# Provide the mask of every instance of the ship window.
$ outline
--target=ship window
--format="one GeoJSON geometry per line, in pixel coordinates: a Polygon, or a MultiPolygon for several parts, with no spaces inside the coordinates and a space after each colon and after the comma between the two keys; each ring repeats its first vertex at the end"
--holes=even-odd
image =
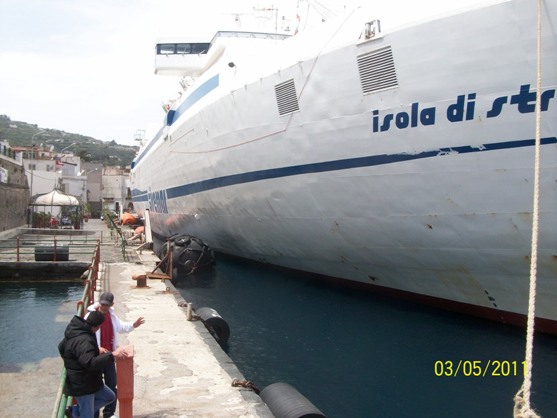
{"type": "Polygon", "coordinates": [[[290,80],[275,86],[275,92],[279,113],[280,116],[287,114],[292,113],[299,110],[298,100],[295,87],[294,80],[290,80]]]}
{"type": "Polygon", "coordinates": [[[196,54],[207,53],[208,50],[210,45],[209,43],[195,43],[197,44],[192,44],[192,53],[196,54]]]}
{"type": "Polygon", "coordinates": [[[191,52],[191,44],[177,44],[176,47],[176,53],[179,54],[190,54],[191,52]]]}
{"type": "Polygon", "coordinates": [[[175,44],[160,44],[156,46],[158,50],[157,53],[160,54],[174,54],[175,52],[175,44]]]}
{"type": "Polygon", "coordinates": [[[208,43],[167,43],[163,44],[157,44],[157,55],[193,54],[199,54],[206,53],[209,48],[210,44],[208,43]]]}
{"type": "Polygon", "coordinates": [[[398,86],[398,82],[392,52],[391,47],[386,47],[358,57],[358,66],[362,88],[364,93],[369,93],[389,88],[398,86]]]}

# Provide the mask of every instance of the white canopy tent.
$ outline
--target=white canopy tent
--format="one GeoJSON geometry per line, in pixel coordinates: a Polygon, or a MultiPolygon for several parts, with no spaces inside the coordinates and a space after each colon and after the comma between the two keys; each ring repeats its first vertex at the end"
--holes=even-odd
{"type": "Polygon", "coordinates": [[[55,189],[49,193],[33,197],[29,207],[29,224],[33,227],[44,228],[48,227],[53,228],[58,226],[79,229],[82,227],[83,219],[83,204],[78,198],[72,195],[65,194],[60,191],[55,189]]]}
{"type": "Polygon", "coordinates": [[[37,196],[34,201],[33,205],[38,206],[80,206],[79,200],[74,196],[65,194],[57,190],[53,190],[52,192],[42,195],[37,196]]]}

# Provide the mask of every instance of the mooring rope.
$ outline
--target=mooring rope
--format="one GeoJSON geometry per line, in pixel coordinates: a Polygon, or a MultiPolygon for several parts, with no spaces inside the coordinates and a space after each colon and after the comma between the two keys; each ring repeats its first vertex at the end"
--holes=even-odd
{"type": "Polygon", "coordinates": [[[525,366],[525,374],[523,383],[520,389],[515,396],[514,401],[514,418],[539,418],[540,416],[532,409],[530,401],[531,389],[533,354],[534,322],[535,318],[536,287],[537,265],[537,256],[539,228],[539,207],[540,147],[540,130],[541,110],[540,106],[541,88],[541,18],[542,0],[537,0],[537,82],[536,103],[535,154],[534,177],[534,189],[531,252],[530,279],[526,343],[525,366]]]}
{"type": "Polygon", "coordinates": [[[260,390],[256,387],[254,383],[248,380],[249,381],[242,381],[239,379],[234,379],[231,384],[232,387],[241,387],[253,390],[256,394],[260,394],[260,390]]]}

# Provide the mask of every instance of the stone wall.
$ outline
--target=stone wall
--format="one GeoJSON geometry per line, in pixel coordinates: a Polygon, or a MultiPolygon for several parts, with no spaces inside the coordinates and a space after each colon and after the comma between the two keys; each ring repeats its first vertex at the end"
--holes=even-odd
{"type": "Polygon", "coordinates": [[[13,160],[0,154],[0,167],[5,175],[7,173],[7,182],[0,182],[0,232],[26,225],[27,221],[26,217],[26,213],[30,197],[30,192],[24,167],[13,160]]]}

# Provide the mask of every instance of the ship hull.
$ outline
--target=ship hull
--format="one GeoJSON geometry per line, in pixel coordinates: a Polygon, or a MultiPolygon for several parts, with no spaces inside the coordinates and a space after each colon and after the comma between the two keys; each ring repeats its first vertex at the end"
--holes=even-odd
{"type": "MultiPolygon", "coordinates": [[[[240,71],[253,57],[229,50],[236,68],[218,66],[199,80],[196,103],[176,108],[163,129],[137,158],[132,173],[134,205],[141,214],[149,208],[152,230],[162,238],[179,232],[197,236],[219,252],[316,274],[445,307],[512,323],[523,323],[528,307],[534,189],[535,114],[535,13],[525,1],[510,1],[406,28],[365,41],[349,19],[330,37],[291,39],[270,52],[259,70],[240,71]],[[287,83],[296,94],[279,98],[277,88],[287,83]],[[380,85],[368,83],[379,71],[380,85]],[[271,67],[280,58],[280,65],[272,71],[271,67]]],[[[536,313],[538,330],[557,333],[557,121],[555,33],[547,25],[543,34],[545,76],[542,87],[541,153],[536,313]]]]}

